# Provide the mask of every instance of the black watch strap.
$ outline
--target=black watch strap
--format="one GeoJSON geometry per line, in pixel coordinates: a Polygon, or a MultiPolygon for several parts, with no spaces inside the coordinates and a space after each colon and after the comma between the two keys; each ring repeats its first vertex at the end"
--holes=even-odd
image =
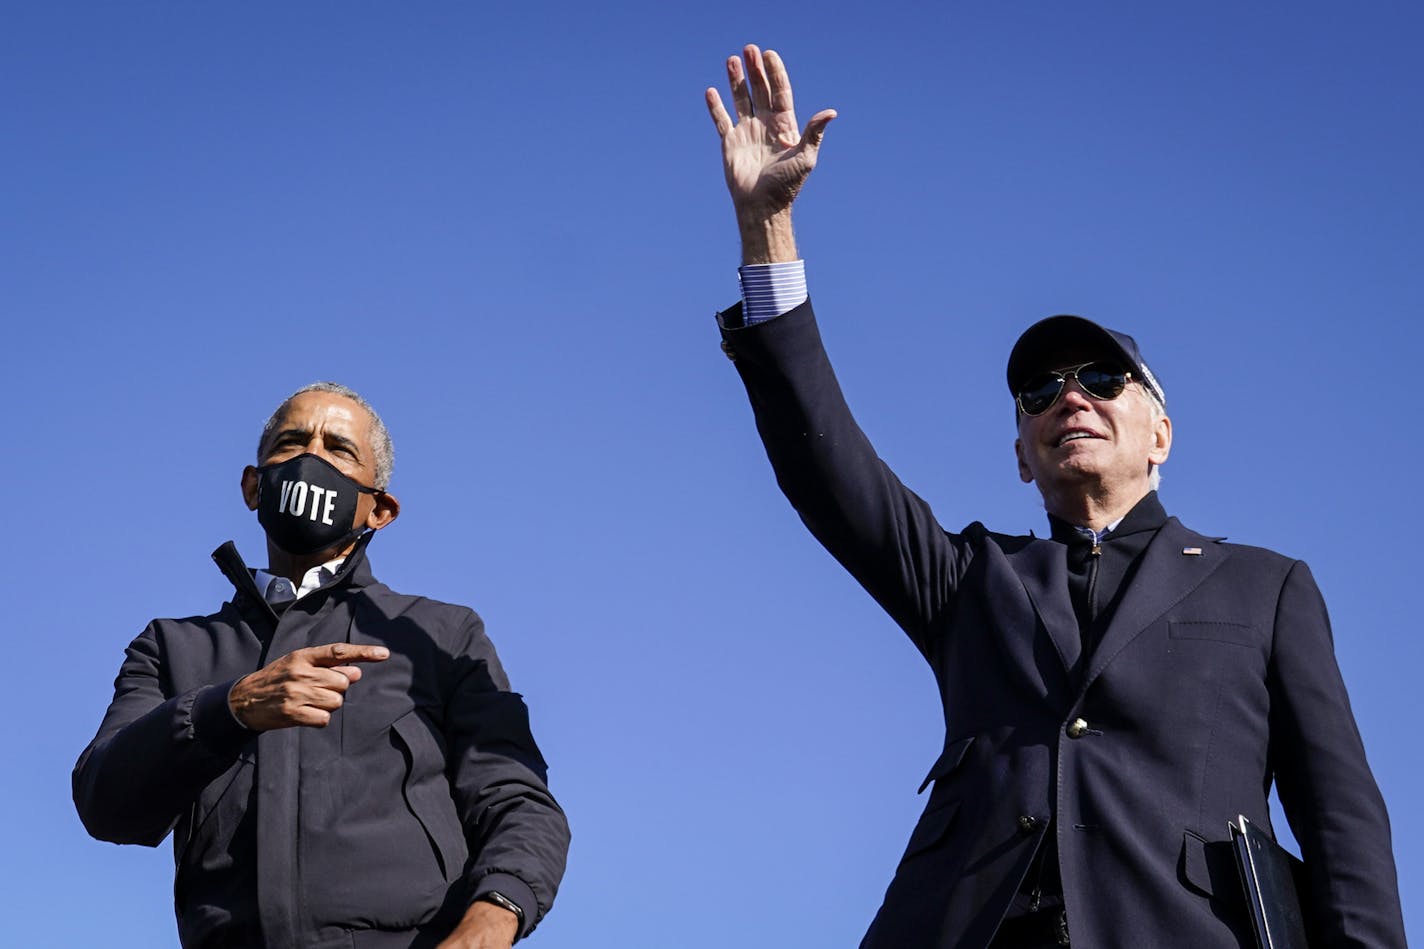
{"type": "Polygon", "coordinates": [[[489,890],[479,895],[478,900],[495,904],[515,914],[522,929],[524,921],[524,914],[522,908],[515,902],[500,892],[493,890],[489,890]]]}

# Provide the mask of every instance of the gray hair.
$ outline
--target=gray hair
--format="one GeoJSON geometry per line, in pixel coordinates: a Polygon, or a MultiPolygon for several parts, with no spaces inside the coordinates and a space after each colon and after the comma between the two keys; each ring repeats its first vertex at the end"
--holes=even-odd
{"type": "Polygon", "coordinates": [[[353,401],[368,414],[370,422],[370,439],[374,456],[375,477],[373,486],[381,491],[388,488],[393,469],[395,455],[392,439],[384,422],[371,404],[356,391],[339,383],[328,381],[319,381],[304,386],[288,395],[267,420],[263,427],[257,449],[259,465],[262,460],[267,440],[287,406],[298,396],[311,392],[321,392],[335,394],[353,401]]]}
{"type": "MultiPolygon", "coordinates": [[[[1152,389],[1143,385],[1142,390],[1147,397],[1152,414],[1152,419],[1154,424],[1165,416],[1165,406],[1152,389]]],[[[1160,464],[1150,463],[1149,480],[1149,489],[1154,492],[1159,490],[1161,481],[1160,464]]]]}

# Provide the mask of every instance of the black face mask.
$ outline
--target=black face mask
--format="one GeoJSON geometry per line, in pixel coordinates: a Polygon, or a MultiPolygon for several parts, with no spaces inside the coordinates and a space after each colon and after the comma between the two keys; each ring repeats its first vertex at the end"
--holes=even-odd
{"type": "Polygon", "coordinates": [[[306,555],[342,544],[358,536],[364,528],[355,525],[359,493],[382,494],[380,490],[359,484],[317,455],[305,453],[282,462],[259,467],[258,519],[273,543],[282,550],[295,555],[306,555]]]}

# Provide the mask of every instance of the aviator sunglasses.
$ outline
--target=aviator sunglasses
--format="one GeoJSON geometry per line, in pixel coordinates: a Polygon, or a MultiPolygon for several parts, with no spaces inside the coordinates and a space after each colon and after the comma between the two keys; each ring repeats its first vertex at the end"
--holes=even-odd
{"type": "Polygon", "coordinates": [[[1031,417],[1044,413],[1056,403],[1070,378],[1075,380],[1083,391],[1093,398],[1102,401],[1111,401],[1120,396],[1134,376],[1116,363],[1109,361],[1093,361],[1073,367],[1036,374],[1024,382],[1015,398],[1021,413],[1031,417]]]}

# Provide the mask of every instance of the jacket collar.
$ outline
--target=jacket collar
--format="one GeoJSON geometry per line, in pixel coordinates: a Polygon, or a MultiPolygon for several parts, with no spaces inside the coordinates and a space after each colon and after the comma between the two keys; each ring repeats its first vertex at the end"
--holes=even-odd
{"type": "MultiPolygon", "coordinates": [[[[1167,521],[1168,516],[1155,491],[1150,491],[1110,530],[1105,532],[1105,541],[1149,530],[1157,530],[1167,521]]],[[[1048,512],[1052,539],[1064,543],[1073,543],[1080,528],[1048,512]]]]}
{"type": "MultiPolygon", "coordinates": [[[[1066,562],[1060,544],[1024,539],[1022,543],[1002,547],[1013,574],[990,572],[988,594],[1005,632],[1041,624],[1062,667],[1051,676],[1051,657],[1035,645],[1039,637],[1005,635],[1002,639],[1010,650],[1023,653],[1016,658],[1021,666],[1037,669],[1046,686],[1054,680],[1067,684],[1081,657],[1080,634],[1069,593],[1066,562]]],[[[1077,691],[1085,689],[1126,645],[1166,611],[1190,593],[1227,559],[1229,548],[1218,543],[1222,538],[1206,537],[1189,530],[1175,518],[1166,518],[1148,545],[1137,568],[1093,654],[1077,691]]],[[[1166,513],[1151,493],[1128,516],[1149,521],[1152,509],[1166,513]]]]}
{"type": "MultiPolygon", "coordinates": [[[[232,540],[228,540],[211,553],[214,562],[233,585],[239,597],[248,601],[268,618],[274,627],[280,617],[269,605],[253,579],[253,571],[245,563],[232,540]]],[[[366,531],[357,541],[332,579],[310,595],[316,595],[344,584],[354,589],[360,589],[375,582],[366,555],[366,549],[376,531],[366,531]]]]}

